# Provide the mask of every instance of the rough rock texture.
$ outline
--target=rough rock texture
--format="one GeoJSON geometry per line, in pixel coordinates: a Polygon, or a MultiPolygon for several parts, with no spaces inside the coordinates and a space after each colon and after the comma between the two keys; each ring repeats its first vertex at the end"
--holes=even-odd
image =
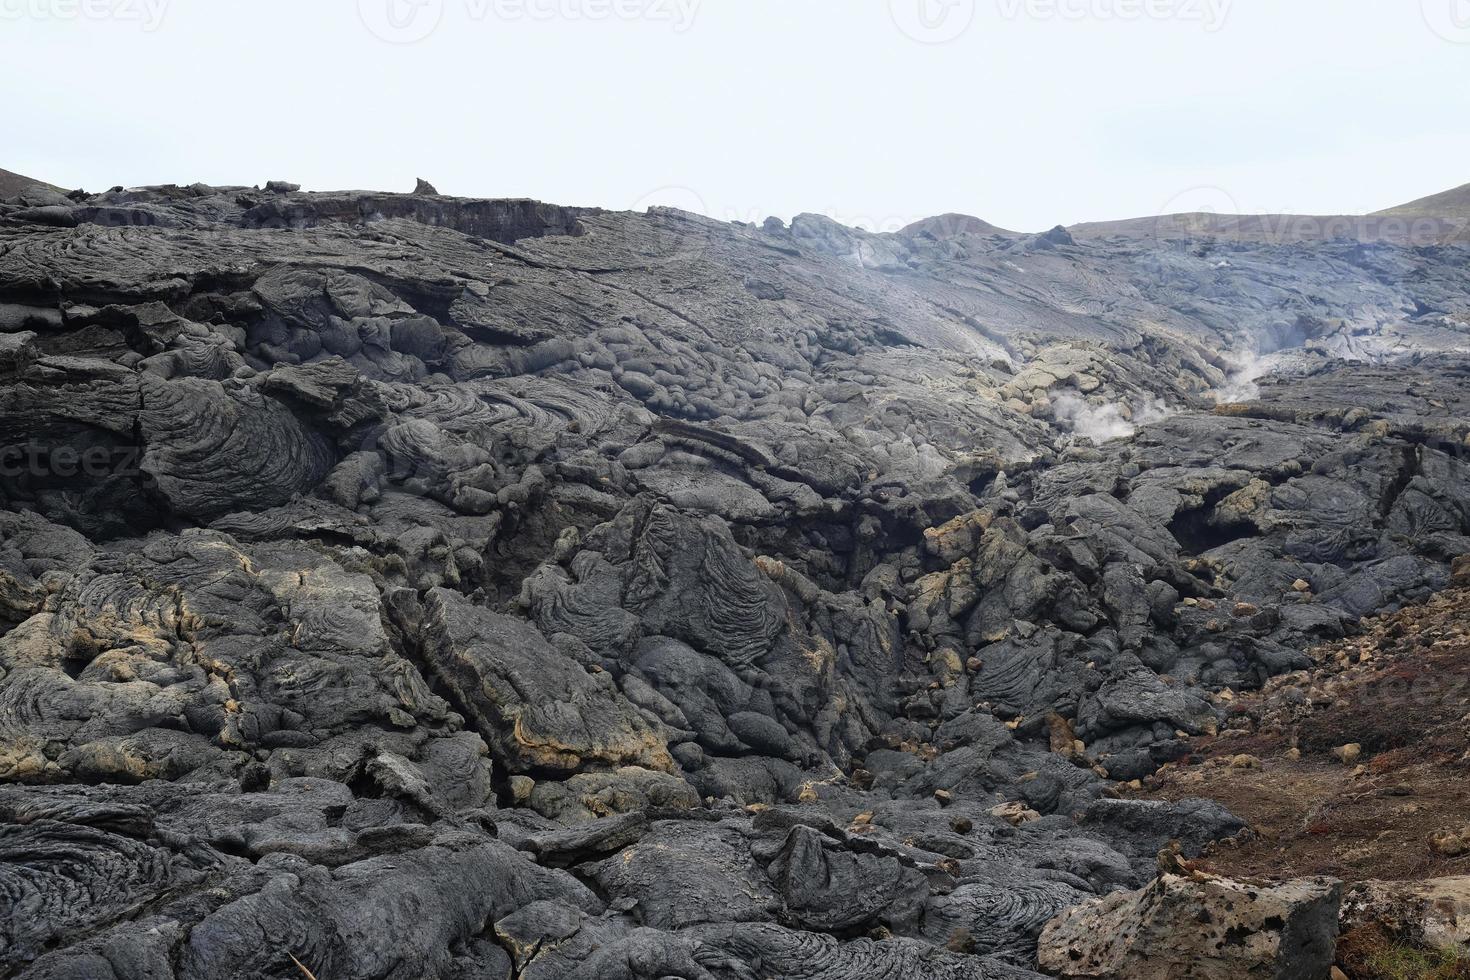
{"type": "Polygon", "coordinates": [[[1342,885],[1326,879],[1303,880],[1276,885],[1256,885],[1216,878],[1195,879],[1166,874],[1145,889],[1132,893],[1118,892],[1063,914],[1048,924],[1041,937],[1039,952],[1042,968],[1056,977],[1105,980],[1243,980],[1260,977],[1275,980],[1324,980],[1332,969],[1342,885]]]}
{"type": "Polygon", "coordinates": [[[1028,977],[1042,926],[1064,909],[1151,880],[1159,848],[1176,839],[1188,854],[1243,828],[1222,806],[1113,798],[1222,726],[1225,695],[1308,665],[1304,647],[1443,588],[1470,545],[1466,250],[1340,242],[1278,246],[1206,241],[1075,241],[1064,231],[1026,238],[931,223],[898,235],[869,235],[812,215],[753,228],[657,209],[642,215],[423,194],[309,193],[277,181],[263,189],[171,186],[0,202],[0,810],[0,971],[35,977],[187,978],[299,975],[291,957],[325,977],[1028,977]]]}
{"type": "Polygon", "coordinates": [[[1454,877],[1415,882],[1368,881],[1353,885],[1345,894],[1341,914],[1343,932],[1365,928],[1377,928],[1391,935],[1433,948],[1452,950],[1470,958],[1470,877],[1454,877]]]}

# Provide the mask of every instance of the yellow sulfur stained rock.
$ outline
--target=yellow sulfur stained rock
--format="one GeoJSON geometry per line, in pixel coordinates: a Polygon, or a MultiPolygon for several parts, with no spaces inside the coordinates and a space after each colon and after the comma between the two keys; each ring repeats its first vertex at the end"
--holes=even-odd
{"type": "Polygon", "coordinates": [[[1014,826],[1018,826],[1041,819],[1041,814],[1019,802],[1008,802],[992,808],[989,812],[991,816],[1004,820],[1014,826]]]}

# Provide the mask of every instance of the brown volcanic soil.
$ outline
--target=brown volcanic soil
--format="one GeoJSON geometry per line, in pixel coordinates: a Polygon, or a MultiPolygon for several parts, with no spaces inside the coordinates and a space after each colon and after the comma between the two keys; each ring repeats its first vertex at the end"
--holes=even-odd
{"type": "Polygon", "coordinates": [[[1324,874],[1351,882],[1370,879],[1399,880],[1470,874],[1470,855],[1447,858],[1429,846],[1433,833],[1470,826],[1470,587],[1441,594],[1423,606],[1364,622],[1362,635],[1315,650],[1318,668],[1277,679],[1263,692],[1234,698],[1228,724],[1218,736],[1199,740],[1193,756],[1163,770],[1134,796],[1161,799],[1204,797],[1219,800],[1253,828],[1237,841],[1217,846],[1198,863],[1203,869],[1226,876],[1282,879],[1324,874]],[[1351,743],[1362,745],[1362,758],[1351,765],[1338,760],[1332,750],[1351,743]]]}

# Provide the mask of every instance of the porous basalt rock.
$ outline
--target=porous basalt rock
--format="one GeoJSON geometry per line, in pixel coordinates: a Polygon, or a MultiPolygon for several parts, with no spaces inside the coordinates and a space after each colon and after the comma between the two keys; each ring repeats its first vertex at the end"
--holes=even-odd
{"type": "Polygon", "coordinates": [[[1040,938],[1039,956],[1043,969],[1058,977],[1097,980],[1166,980],[1188,977],[1203,980],[1244,980],[1250,978],[1325,980],[1333,964],[1342,891],[1341,883],[1324,879],[1269,885],[1165,874],[1145,889],[1131,893],[1119,892],[1069,911],[1048,923],[1040,938]]]}
{"type": "Polygon", "coordinates": [[[1342,930],[1345,934],[1358,929],[1375,928],[1400,941],[1464,955],[1470,948],[1470,878],[1461,876],[1414,882],[1374,881],[1356,883],[1345,890],[1341,913],[1342,930]]]}

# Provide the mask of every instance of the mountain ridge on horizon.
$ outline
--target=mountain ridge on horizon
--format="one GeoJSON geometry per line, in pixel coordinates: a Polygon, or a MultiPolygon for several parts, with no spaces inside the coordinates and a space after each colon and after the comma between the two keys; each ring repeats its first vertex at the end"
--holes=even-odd
{"type": "MultiPolygon", "coordinates": [[[[1287,243],[1331,239],[1355,239],[1365,242],[1383,241],[1416,245],[1470,242],[1470,182],[1447,190],[1366,214],[1245,213],[1181,212],[1057,225],[1078,238],[1228,238],[1246,241],[1287,243]]],[[[1023,232],[1004,228],[977,216],[960,212],[946,212],[916,220],[894,233],[903,238],[925,233],[939,239],[975,234],[1021,238],[1038,232],[1023,232]]],[[[64,187],[0,168],[0,199],[12,198],[34,189],[65,193],[64,187]]]]}

